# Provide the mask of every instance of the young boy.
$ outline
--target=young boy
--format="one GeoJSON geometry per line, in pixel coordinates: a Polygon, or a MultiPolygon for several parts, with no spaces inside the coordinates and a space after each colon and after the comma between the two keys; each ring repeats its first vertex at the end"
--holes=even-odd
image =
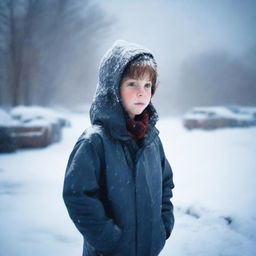
{"type": "Polygon", "coordinates": [[[173,185],[171,168],[166,158],[155,124],[158,119],[157,113],[150,100],[156,91],[157,77],[156,64],[152,54],[147,50],[137,45],[118,40],[106,54],[101,62],[98,87],[90,111],[92,127],[85,130],[76,143],[68,161],[65,177],[63,195],[69,214],[75,225],[83,236],[84,240],[83,256],[109,255],[114,256],[157,256],[165,245],[165,241],[170,235],[174,224],[173,207],[171,201],[173,185]]]}

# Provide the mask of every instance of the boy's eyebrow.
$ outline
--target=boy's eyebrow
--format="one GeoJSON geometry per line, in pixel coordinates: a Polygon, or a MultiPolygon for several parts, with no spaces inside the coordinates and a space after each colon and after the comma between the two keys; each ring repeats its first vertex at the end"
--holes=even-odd
{"type": "MultiPolygon", "coordinates": [[[[128,78],[124,78],[123,81],[124,82],[128,80],[136,81],[139,80],[144,80],[142,79],[128,78]]],[[[146,82],[151,82],[152,84],[152,81],[150,80],[146,80],[146,82]]]]}
{"type": "Polygon", "coordinates": [[[137,79],[129,77],[125,77],[127,78],[123,78],[123,81],[132,80],[137,80],[137,79]]]}

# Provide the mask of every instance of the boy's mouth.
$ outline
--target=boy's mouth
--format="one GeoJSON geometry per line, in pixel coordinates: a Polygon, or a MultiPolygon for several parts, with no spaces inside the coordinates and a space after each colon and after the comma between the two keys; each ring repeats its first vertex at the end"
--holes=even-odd
{"type": "Polygon", "coordinates": [[[135,105],[144,106],[145,104],[146,103],[139,102],[137,103],[135,103],[135,105]]]}

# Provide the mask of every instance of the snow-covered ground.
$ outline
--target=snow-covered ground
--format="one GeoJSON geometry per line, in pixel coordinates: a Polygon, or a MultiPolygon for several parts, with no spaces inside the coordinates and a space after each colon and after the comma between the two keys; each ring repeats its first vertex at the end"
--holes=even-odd
{"type": "MultiPolygon", "coordinates": [[[[175,206],[176,223],[172,235],[167,241],[161,256],[256,256],[256,203],[256,128],[239,128],[204,131],[197,130],[190,132],[184,129],[179,118],[169,118],[159,121],[158,126],[167,156],[173,168],[175,185],[173,202],[175,206]]],[[[63,129],[63,141],[43,149],[25,150],[20,150],[12,154],[0,154],[0,255],[9,256],[77,256],[81,255],[82,247],[82,239],[69,218],[62,199],[62,188],[66,164],[70,153],[77,139],[85,128],[89,126],[88,114],[69,114],[73,127],[63,129]]]]}

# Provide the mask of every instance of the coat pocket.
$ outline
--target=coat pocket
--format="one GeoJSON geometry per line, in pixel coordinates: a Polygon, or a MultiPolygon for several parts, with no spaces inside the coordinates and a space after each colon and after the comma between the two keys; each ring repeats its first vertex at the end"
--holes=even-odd
{"type": "Polygon", "coordinates": [[[131,230],[122,229],[122,234],[117,246],[111,251],[107,253],[104,253],[97,251],[98,254],[96,255],[105,256],[117,256],[132,255],[131,252],[132,247],[132,243],[131,230]]]}
{"type": "Polygon", "coordinates": [[[161,250],[164,246],[166,241],[166,234],[165,227],[163,223],[162,218],[160,222],[161,222],[161,230],[162,238],[161,236],[162,240],[161,239],[162,242],[162,246],[161,250]]]}
{"type": "Polygon", "coordinates": [[[162,219],[157,220],[159,221],[155,221],[153,230],[152,243],[151,256],[155,256],[159,255],[159,254],[163,248],[165,244],[166,240],[166,234],[164,225],[162,219]]]}

